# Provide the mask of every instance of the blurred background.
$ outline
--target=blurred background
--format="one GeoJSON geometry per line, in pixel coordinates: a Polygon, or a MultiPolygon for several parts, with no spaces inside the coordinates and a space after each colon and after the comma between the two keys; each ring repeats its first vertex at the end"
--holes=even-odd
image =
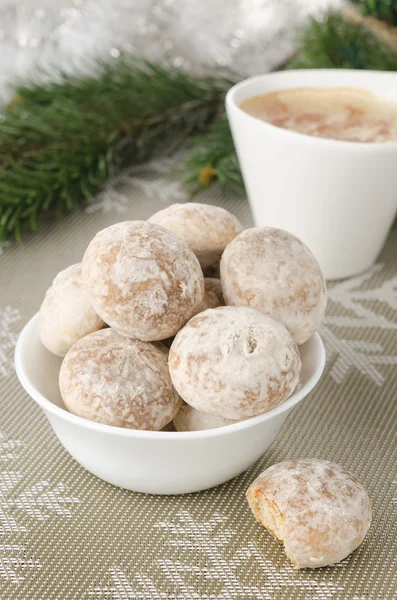
{"type": "MultiPolygon", "coordinates": [[[[299,68],[343,68],[397,71],[397,0],[223,0],[1,0],[0,5],[0,181],[0,241],[19,240],[25,233],[38,230],[44,220],[63,217],[76,209],[99,201],[110,210],[123,210],[129,201],[118,192],[117,176],[136,180],[136,172],[126,172],[159,155],[170,157],[179,168],[174,189],[174,201],[217,185],[224,191],[246,194],[224,109],[224,95],[232,85],[248,76],[278,69],[299,68]],[[176,153],[182,146],[185,151],[181,160],[176,153]]],[[[161,175],[171,172],[173,166],[167,162],[161,175]]],[[[162,194],[162,183],[156,193],[162,194]]]]}
{"type": "Polygon", "coordinates": [[[340,6],[341,0],[99,0],[2,0],[0,10],[0,45],[1,67],[0,80],[3,90],[6,83],[31,73],[33,67],[57,67],[70,72],[87,68],[87,63],[94,57],[117,57],[122,50],[156,60],[168,57],[177,65],[195,73],[218,66],[228,66],[245,75],[261,72],[279,66],[295,49],[295,29],[309,15],[320,15],[326,8],[340,6]]]}

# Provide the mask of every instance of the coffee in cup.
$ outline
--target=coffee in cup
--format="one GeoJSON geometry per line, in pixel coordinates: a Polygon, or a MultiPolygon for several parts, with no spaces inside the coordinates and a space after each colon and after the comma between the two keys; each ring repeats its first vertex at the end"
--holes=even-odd
{"type": "Polygon", "coordinates": [[[311,136],[351,142],[372,143],[397,142],[397,103],[380,98],[365,89],[344,87],[336,88],[315,88],[303,87],[275,91],[246,99],[240,106],[240,108],[255,117],[281,128],[311,136]]]}

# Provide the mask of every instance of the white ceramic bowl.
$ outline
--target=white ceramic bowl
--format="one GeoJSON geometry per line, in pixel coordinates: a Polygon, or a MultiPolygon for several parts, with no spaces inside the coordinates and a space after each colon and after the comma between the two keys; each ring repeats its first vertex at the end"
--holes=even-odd
{"type": "Polygon", "coordinates": [[[194,432],[158,432],[131,430],[100,424],[77,416],[67,411],[63,403],[58,386],[58,377],[62,359],[51,354],[41,343],[38,331],[38,313],[27,324],[21,333],[16,346],[15,361],[17,374],[23,387],[44,411],[62,445],[86,469],[103,480],[126,489],[153,494],[179,494],[202,490],[221,484],[244,471],[261,456],[274,440],[289,413],[315,386],[323,372],[325,361],[325,351],[320,336],[316,334],[300,348],[302,359],[302,371],[299,389],[283,404],[262,415],[218,429],[194,432]]]}

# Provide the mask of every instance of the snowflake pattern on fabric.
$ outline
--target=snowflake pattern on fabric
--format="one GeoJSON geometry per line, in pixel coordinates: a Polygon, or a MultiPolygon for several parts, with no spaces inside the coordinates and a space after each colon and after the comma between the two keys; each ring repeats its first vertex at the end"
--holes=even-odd
{"type": "Polygon", "coordinates": [[[6,582],[10,582],[13,584],[20,584],[25,578],[26,572],[35,569],[40,569],[41,565],[38,560],[28,559],[25,558],[26,547],[24,545],[12,544],[0,544],[0,579],[6,582]]]}
{"type": "Polygon", "coordinates": [[[391,482],[394,487],[394,491],[395,495],[392,499],[392,504],[396,505],[397,507],[397,480],[391,482]]]}
{"type": "Polygon", "coordinates": [[[16,326],[20,324],[21,318],[19,310],[10,306],[5,306],[4,309],[0,308],[0,379],[9,375],[12,370],[13,360],[13,351],[15,347],[19,332],[16,330],[16,326]]]}
{"type": "Polygon", "coordinates": [[[362,274],[336,284],[328,289],[328,297],[331,305],[342,307],[352,313],[351,316],[342,316],[326,315],[320,331],[326,346],[328,362],[332,364],[330,374],[336,383],[341,384],[353,368],[358,369],[362,374],[367,376],[378,386],[384,385],[385,375],[378,367],[397,364],[397,355],[385,355],[381,344],[365,340],[342,337],[340,333],[335,331],[335,328],[376,328],[386,330],[397,330],[397,322],[376,313],[375,309],[369,307],[368,303],[378,302],[385,303],[393,310],[397,310],[397,276],[384,282],[378,287],[363,290],[359,289],[363,284],[371,280],[372,276],[382,271],[383,265],[377,264],[373,268],[362,274]]]}
{"type": "MultiPolygon", "coordinates": [[[[380,524],[378,536],[375,521],[368,542],[340,565],[311,572],[295,571],[285,559],[280,545],[253,523],[251,515],[242,513],[243,494],[253,470],[224,487],[198,495],[160,500],[116,489],[85,474],[58,446],[51,445],[51,428],[36,430],[33,418],[37,408],[11,388],[13,378],[9,377],[4,388],[7,392],[3,427],[12,422],[14,436],[0,435],[0,598],[49,600],[48,583],[58,586],[51,597],[83,600],[253,600],[283,600],[290,597],[296,600],[387,600],[394,597],[387,579],[395,579],[392,558],[396,547],[393,539],[397,502],[397,482],[392,460],[381,440],[386,429],[390,429],[391,441],[395,416],[391,401],[383,414],[367,400],[365,416],[351,418],[352,438],[348,442],[337,435],[323,436],[324,428],[335,427],[330,411],[308,438],[300,427],[297,436],[291,429],[284,440],[262,462],[283,460],[287,454],[304,456],[308,447],[314,455],[331,457],[335,441],[345,450],[339,454],[361,478],[363,471],[374,501],[374,515],[380,524]],[[372,468],[368,453],[360,454],[367,443],[373,446],[378,461],[372,468]],[[26,439],[25,432],[32,430],[32,447],[25,448],[17,438],[26,439]],[[355,430],[380,417],[378,421],[360,437],[355,430]],[[64,548],[74,551],[58,570],[64,548]],[[8,419],[8,406],[15,410],[19,420],[8,419]],[[50,461],[56,481],[44,470],[50,461]],[[79,556],[90,557],[90,561],[79,564],[79,556]],[[368,575],[371,580],[367,586],[363,581],[368,575]]],[[[381,403],[386,393],[393,399],[396,391],[391,365],[395,364],[396,339],[397,277],[385,274],[395,270],[389,263],[387,270],[378,265],[363,275],[329,286],[330,301],[322,335],[327,346],[329,367],[319,399],[324,399],[329,392],[328,382],[345,394],[346,404],[358,406],[363,382],[376,389],[373,395],[381,403]],[[350,341],[356,344],[356,349],[344,343],[350,341]]],[[[7,295],[0,309],[0,350],[6,345],[6,375],[12,374],[12,356],[18,331],[23,325],[19,312],[10,307],[26,307],[7,295]]],[[[117,189],[120,212],[131,209],[132,202],[121,186],[117,189]]],[[[150,170],[143,164],[128,175],[139,180],[150,170]]],[[[172,163],[165,161],[154,179],[166,178],[172,163]]],[[[104,203],[103,212],[118,212],[117,206],[104,203]]],[[[8,260],[8,248],[0,262],[8,260]]],[[[330,410],[335,399],[329,397],[330,410]]],[[[145,197],[137,193],[139,203],[145,197]]]]}
{"type": "MultiPolygon", "coordinates": [[[[135,573],[133,577],[128,578],[125,572],[119,567],[112,567],[108,573],[111,585],[95,586],[87,593],[90,598],[113,600],[167,600],[234,600],[243,599],[274,600],[276,592],[281,593],[288,587],[296,589],[297,598],[304,598],[306,591],[310,590],[310,600],[340,599],[343,595],[344,587],[331,582],[318,582],[308,572],[298,571],[291,566],[280,568],[267,559],[252,541],[248,541],[245,547],[239,549],[230,560],[225,557],[225,549],[239,533],[225,524],[229,520],[216,512],[206,521],[197,521],[187,509],[177,513],[172,520],[157,523],[154,527],[163,530],[166,545],[175,550],[175,560],[158,558],[155,562],[162,572],[163,578],[168,581],[175,593],[160,591],[151,578],[145,574],[135,573]],[[239,575],[241,567],[250,560],[254,568],[259,568],[261,585],[244,586],[239,575]],[[220,592],[212,591],[198,596],[195,581],[200,578],[206,581],[208,590],[221,586],[220,592]],[[187,564],[185,560],[198,554],[204,554],[205,566],[197,564],[187,564]]],[[[332,568],[337,569],[346,568],[349,561],[343,561],[332,568]]],[[[365,600],[357,596],[354,600],[365,600]]]]}
{"type": "Polygon", "coordinates": [[[23,473],[14,466],[19,458],[19,451],[22,445],[20,440],[11,439],[0,430],[0,581],[7,582],[17,585],[23,582],[28,572],[34,569],[40,569],[42,565],[34,558],[28,558],[27,553],[29,549],[26,540],[28,529],[25,518],[20,518],[24,513],[32,518],[42,521],[53,515],[60,517],[68,518],[72,516],[71,509],[80,499],[65,495],[65,487],[61,482],[52,490],[49,483],[44,481],[35,485],[28,491],[21,492],[15,499],[12,498],[18,485],[23,479],[23,473]],[[18,543],[14,543],[17,538],[18,543]]]}
{"type": "Polygon", "coordinates": [[[25,555],[26,551],[25,537],[26,533],[26,527],[20,524],[9,503],[9,496],[22,479],[22,475],[20,471],[13,467],[13,463],[17,460],[19,456],[18,451],[21,446],[20,440],[9,439],[4,433],[0,431],[0,581],[9,582],[13,584],[19,584],[24,580],[26,571],[36,568],[40,568],[39,561],[26,559],[25,555]],[[15,543],[15,535],[20,539],[20,543],[15,543]]]}
{"type": "Polygon", "coordinates": [[[79,499],[75,497],[69,497],[64,495],[65,491],[65,486],[60,482],[54,489],[50,489],[50,484],[46,481],[42,481],[32,487],[31,489],[20,494],[16,500],[12,502],[13,506],[24,510],[29,517],[42,521],[46,520],[53,514],[67,518],[71,518],[73,505],[79,503],[79,499]]]}

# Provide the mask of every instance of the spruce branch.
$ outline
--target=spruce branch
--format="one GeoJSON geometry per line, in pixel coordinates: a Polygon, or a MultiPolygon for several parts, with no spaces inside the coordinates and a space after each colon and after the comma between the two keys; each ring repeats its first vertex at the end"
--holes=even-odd
{"type": "MultiPolygon", "coordinates": [[[[191,136],[195,136],[185,164],[186,181],[195,192],[217,181],[224,187],[242,192],[244,188],[230,130],[223,110],[224,96],[229,87],[235,83],[234,78],[221,76],[194,78],[172,67],[160,67],[142,60],[122,58],[99,66],[94,76],[73,77],[63,74],[50,84],[30,83],[16,88],[14,98],[0,118],[0,240],[13,236],[19,239],[24,231],[37,230],[46,215],[62,215],[77,208],[105,186],[108,180],[125,166],[143,161],[160,150],[170,151],[191,136]]],[[[346,13],[331,12],[321,21],[311,20],[301,33],[299,40],[300,51],[288,64],[288,68],[353,68],[397,71],[397,53],[388,43],[383,43],[367,25],[367,17],[361,17],[365,22],[349,19],[346,13]]],[[[359,4],[363,10],[394,23],[395,0],[368,0],[359,4]],[[381,6],[390,8],[390,12],[379,13],[381,6]]]]}
{"type": "Polygon", "coordinates": [[[223,189],[227,190],[229,189],[239,192],[244,192],[244,186],[232,137],[227,119],[224,114],[221,119],[212,125],[208,132],[196,137],[193,141],[192,147],[188,155],[185,163],[186,177],[185,181],[195,193],[207,187],[214,181],[218,181],[223,189]]]}
{"type": "Polygon", "coordinates": [[[348,20],[361,25],[383,44],[396,53],[397,53],[397,0],[391,0],[386,3],[374,1],[357,2],[346,6],[343,11],[343,15],[348,20]]]}
{"type": "Polygon", "coordinates": [[[367,69],[391,71],[397,70],[397,53],[383,43],[363,25],[346,19],[341,13],[332,11],[322,20],[311,19],[307,27],[302,30],[298,45],[301,51],[288,64],[288,68],[338,68],[367,69]]]}
{"type": "Polygon", "coordinates": [[[188,136],[206,130],[222,111],[225,92],[234,83],[230,78],[221,76],[194,78],[172,67],[160,67],[145,61],[124,58],[111,63],[101,64],[98,73],[92,77],[60,75],[59,80],[45,85],[34,83],[23,85],[17,89],[14,99],[5,110],[0,125],[0,240],[13,236],[19,240],[24,231],[37,231],[44,216],[53,213],[59,217],[76,208],[105,186],[106,182],[124,167],[147,159],[157,151],[179,144],[188,136]]]}
{"type": "Polygon", "coordinates": [[[374,17],[382,21],[385,21],[391,25],[397,26],[397,0],[352,0],[354,4],[358,5],[359,8],[363,15],[374,17]]]}

